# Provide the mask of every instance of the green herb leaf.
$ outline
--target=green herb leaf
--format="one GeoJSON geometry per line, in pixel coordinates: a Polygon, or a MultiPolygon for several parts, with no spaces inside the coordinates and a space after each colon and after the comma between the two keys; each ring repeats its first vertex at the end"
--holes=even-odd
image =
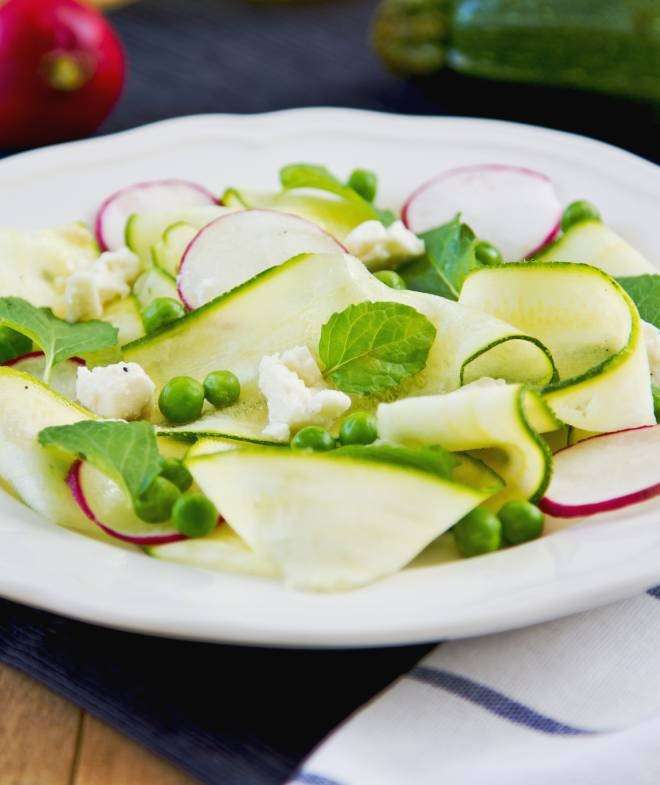
{"type": "Polygon", "coordinates": [[[426,245],[426,256],[440,278],[447,284],[455,299],[457,299],[465,279],[469,273],[485,266],[475,257],[475,250],[478,240],[470,227],[462,223],[458,214],[452,221],[440,227],[428,231],[420,235],[426,245]]]}
{"type": "Polygon", "coordinates": [[[645,275],[617,278],[618,281],[635,303],[642,319],[652,324],[660,330],[660,274],[645,274],[645,275]]]}
{"type": "Polygon", "coordinates": [[[439,446],[433,446],[414,448],[410,448],[385,444],[378,445],[352,445],[341,447],[328,454],[332,457],[353,457],[358,459],[409,467],[428,472],[447,479],[451,478],[453,470],[460,461],[450,452],[439,446]]]}
{"type": "Polygon", "coordinates": [[[430,349],[436,335],[436,328],[426,317],[408,305],[390,302],[363,302],[334,314],[322,328],[319,349],[320,358],[325,367],[325,373],[338,388],[348,393],[365,394],[375,393],[396,386],[408,377],[420,371],[425,367],[430,349]]]}
{"type": "Polygon", "coordinates": [[[479,241],[470,228],[460,221],[460,215],[456,215],[453,221],[419,235],[425,241],[426,251],[424,256],[407,264],[398,270],[406,282],[409,289],[431,293],[453,300],[457,300],[464,281],[469,273],[485,266],[476,258],[475,249],[479,241]]]}
{"type": "Polygon", "coordinates": [[[53,365],[71,357],[111,347],[117,345],[118,329],[109,324],[98,320],[75,324],[71,324],[55,317],[49,309],[35,307],[25,300],[14,297],[0,298],[0,325],[7,326],[31,339],[44,353],[46,360],[44,374],[44,381],[48,382],[53,365]]]}
{"type": "Polygon", "coordinates": [[[153,425],[144,421],[135,422],[83,420],[70,425],[47,427],[39,433],[39,441],[42,446],[54,445],[89,462],[120,485],[135,504],[136,499],[160,473],[162,466],[153,425]]]}
{"type": "Polygon", "coordinates": [[[321,190],[333,193],[345,199],[362,203],[366,201],[350,187],[344,184],[337,178],[324,166],[311,164],[300,163],[287,165],[280,170],[280,179],[282,186],[285,190],[300,188],[309,188],[321,190]]]}
{"type": "Polygon", "coordinates": [[[428,254],[397,268],[397,272],[402,276],[408,289],[437,295],[452,300],[457,300],[454,288],[438,272],[429,259],[428,254]]]}
{"type": "Polygon", "coordinates": [[[395,219],[394,214],[387,210],[381,210],[365,199],[351,187],[343,183],[324,166],[312,164],[299,163],[287,165],[280,170],[280,182],[285,190],[304,188],[316,189],[332,193],[345,200],[357,203],[364,207],[372,213],[375,219],[380,220],[385,226],[389,226],[395,219]]]}

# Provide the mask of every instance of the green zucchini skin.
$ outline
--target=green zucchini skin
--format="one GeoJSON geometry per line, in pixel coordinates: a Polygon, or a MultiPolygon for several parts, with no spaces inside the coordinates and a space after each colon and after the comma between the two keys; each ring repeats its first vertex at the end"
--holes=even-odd
{"type": "Polygon", "coordinates": [[[374,22],[374,42],[379,53],[391,67],[401,73],[432,73],[445,64],[463,74],[499,80],[585,89],[660,102],[660,2],[656,0],[456,0],[450,7],[446,0],[384,0],[374,22]],[[434,54],[423,58],[422,51],[434,54]]]}

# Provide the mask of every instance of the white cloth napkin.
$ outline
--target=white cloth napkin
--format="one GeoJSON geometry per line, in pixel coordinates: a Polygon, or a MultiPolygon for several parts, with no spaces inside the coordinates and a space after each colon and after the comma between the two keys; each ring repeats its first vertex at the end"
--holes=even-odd
{"type": "Polygon", "coordinates": [[[350,718],[318,747],[290,783],[308,785],[656,785],[660,782],[660,586],[639,597],[593,611],[516,631],[441,644],[412,670],[350,718]]]}

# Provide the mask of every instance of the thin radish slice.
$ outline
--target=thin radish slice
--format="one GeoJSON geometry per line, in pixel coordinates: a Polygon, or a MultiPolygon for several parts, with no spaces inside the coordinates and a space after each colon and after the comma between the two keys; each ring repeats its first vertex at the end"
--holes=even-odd
{"type": "Polygon", "coordinates": [[[95,217],[94,226],[96,238],[102,250],[117,250],[125,245],[125,226],[130,214],[138,213],[217,204],[217,198],[203,186],[193,182],[175,179],[167,179],[137,183],[113,193],[102,202],[95,217]]]}
{"type": "Polygon", "coordinates": [[[660,467],[657,460],[660,455],[660,425],[656,425],[594,436],[556,453],[554,457],[554,474],[546,495],[538,505],[548,514],[561,518],[581,517],[614,510],[644,501],[660,494],[660,467]]]}
{"type": "Polygon", "coordinates": [[[485,164],[452,169],[440,174],[417,189],[405,202],[402,212],[402,218],[407,227],[418,234],[450,222],[459,213],[480,239],[490,242],[497,246],[506,261],[518,261],[529,256],[552,240],[559,231],[562,209],[551,180],[543,174],[530,169],[501,164],[485,164]]]}
{"type": "Polygon", "coordinates": [[[138,518],[124,492],[109,478],[86,461],[77,461],[72,465],[66,480],[75,501],[86,516],[108,535],[123,541],[141,546],[165,544],[186,540],[185,536],[176,531],[170,522],[159,524],[150,524],[138,518]]]}
{"type": "Polygon", "coordinates": [[[317,225],[305,219],[286,213],[263,209],[254,209],[222,216],[200,230],[187,248],[181,261],[178,279],[179,296],[189,309],[195,309],[269,268],[280,264],[297,255],[304,253],[344,253],[346,248],[317,225]]]}
{"type": "MultiPolygon", "coordinates": [[[[49,385],[54,390],[70,400],[76,400],[76,384],[78,368],[87,364],[80,358],[72,357],[55,365],[52,370],[49,385]]],[[[45,358],[43,352],[36,351],[8,360],[3,364],[32,375],[42,380],[45,366],[45,358]]]]}

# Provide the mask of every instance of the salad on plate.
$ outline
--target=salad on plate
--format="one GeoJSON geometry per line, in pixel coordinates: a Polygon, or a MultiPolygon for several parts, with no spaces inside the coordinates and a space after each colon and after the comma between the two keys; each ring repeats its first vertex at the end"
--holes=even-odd
{"type": "Polygon", "coordinates": [[[491,163],[443,171],[413,192],[397,213],[378,205],[376,174],[356,168],[345,181],[316,163],[283,166],[277,192],[252,192],[236,184],[219,195],[196,183],[171,178],[131,185],[109,195],[86,221],[36,231],[0,230],[0,485],[54,524],[171,562],[280,580],[300,591],[338,591],[361,587],[410,566],[481,555],[541,537],[550,519],[555,525],[643,502],[660,493],[660,274],[648,260],[604,222],[595,205],[581,200],[562,206],[550,178],[528,168],[491,163]]]}

